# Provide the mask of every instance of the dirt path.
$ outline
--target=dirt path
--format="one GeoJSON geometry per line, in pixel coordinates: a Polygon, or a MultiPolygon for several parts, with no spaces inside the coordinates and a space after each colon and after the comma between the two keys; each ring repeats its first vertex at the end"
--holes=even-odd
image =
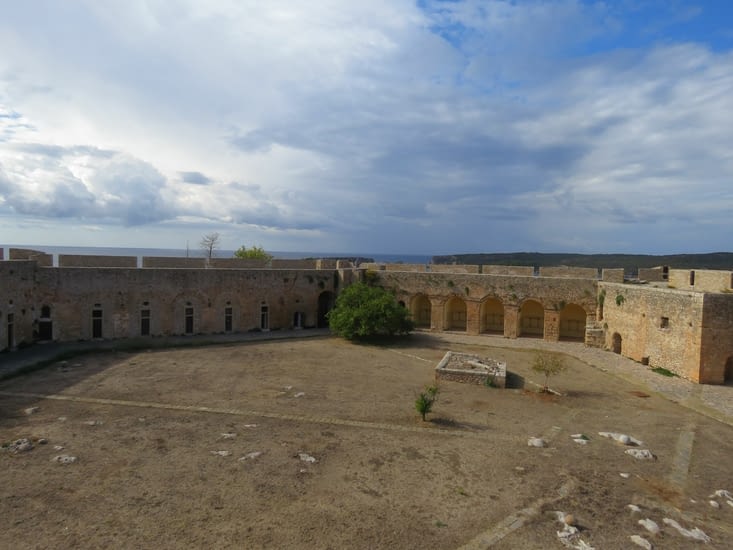
{"type": "MultiPolygon", "coordinates": [[[[36,547],[120,548],[202,546],[233,548],[562,548],[554,510],[572,514],[580,531],[575,538],[597,548],[631,548],[630,535],[642,536],[661,548],[689,548],[697,545],[662,520],[671,518],[687,529],[699,528],[712,539],[707,548],[729,547],[733,510],[725,496],[708,497],[718,490],[732,490],[728,459],[733,451],[733,428],[705,409],[701,415],[690,403],[707,407],[688,382],[645,380],[639,366],[607,353],[599,361],[580,349],[580,359],[567,358],[569,370],[552,382],[563,397],[536,393],[531,351],[504,339],[419,334],[404,344],[387,348],[360,346],[329,338],[242,343],[206,348],[88,355],[0,384],[0,439],[7,444],[26,437],[34,448],[25,452],[2,451],[0,517],[7,519],[0,545],[25,541],[36,547]],[[448,349],[489,356],[507,362],[515,387],[505,390],[443,382],[435,412],[423,424],[413,407],[416,392],[433,381],[433,368],[448,349]],[[636,460],[625,453],[626,448],[598,432],[622,432],[641,440],[657,460],[636,460]],[[650,534],[637,520],[651,518],[661,527],[657,535],[650,534]],[[529,437],[545,438],[546,448],[528,447],[529,437]],[[64,465],[52,459],[65,454],[78,460],[64,465]],[[569,437],[580,432],[590,440],[583,446],[569,437]]],[[[540,341],[524,341],[524,347],[556,349],[540,341]]]]}

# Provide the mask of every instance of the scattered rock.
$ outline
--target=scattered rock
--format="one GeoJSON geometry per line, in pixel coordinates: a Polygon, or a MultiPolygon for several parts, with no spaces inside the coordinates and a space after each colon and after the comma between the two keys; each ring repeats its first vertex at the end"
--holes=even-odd
{"type": "Polygon", "coordinates": [[[255,428],[259,425],[255,424],[245,424],[244,427],[250,429],[255,428]]]}
{"type": "Polygon", "coordinates": [[[74,463],[77,461],[77,457],[68,455],[58,455],[58,456],[53,457],[52,462],[57,462],[57,463],[66,465],[74,463]]]}
{"type": "Polygon", "coordinates": [[[649,532],[654,535],[658,534],[660,530],[658,524],[649,518],[648,518],[638,520],[638,524],[642,526],[649,532]]]}
{"type": "Polygon", "coordinates": [[[528,441],[528,446],[532,447],[543,448],[547,446],[547,444],[545,440],[541,438],[534,437],[530,437],[528,441]]]}
{"type": "Polygon", "coordinates": [[[39,438],[37,441],[37,443],[41,445],[45,445],[48,444],[48,439],[44,438],[39,438]]]}
{"type": "Polygon", "coordinates": [[[227,432],[229,433],[221,433],[221,439],[228,440],[234,439],[235,438],[237,434],[232,432],[227,432]]]}
{"type": "Polygon", "coordinates": [[[288,386],[284,386],[284,390],[287,391],[288,391],[292,390],[293,386],[291,385],[286,385],[288,386]]]}
{"type": "Polygon", "coordinates": [[[103,423],[103,421],[97,420],[90,420],[84,422],[85,425],[94,426],[102,425],[103,423]]]}
{"type": "Polygon", "coordinates": [[[63,416],[61,416],[57,418],[58,421],[65,422],[67,419],[67,417],[63,416]]]}
{"type": "Polygon", "coordinates": [[[557,531],[557,535],[561,543],[566,547],[581,550],[593,550],[593,547],[589,545],[580,539],[580,532],[576,526],[576,521],[573,515],[562,511],[553,511],[557,521],[563,525],[563,529],[561,531],[557,531]]]}
{"type": "Polygon", "coordinates": [[[652,550],[653,546],[648,540],[638,535],[632,535],[628,538],[635,544],[647,550],[652,550]]]}
{"type": "Polygon", "coordinates": [[[720,508],[720,504],[716,501],[714,500],[710,500],[709,503],[713,508],[718,509],[720,508]]]}
{"type": "Polygon", "coordinates": [[[239,459],[240,461],[253,460],[257,458],[263,454],[263,452],[259,451],[254,451],[256,452],[251,452],[245,455],[239,459]]]}
{"type": "Polygon", "coordinates": [[[40,409],[40,407],[34,406],[35,407],[30,407],[25,409],[24,411],[26,415],[31,415],[37,413],[40,409]]]}
{"type": "Polygon", "coordinates": [[[316,462],[316,458],[303,452],[299,452],[298,455],[299,459],[304,462],[309,463],[314,463],[316,462]]]}
{"type": "Polygon", "coordinates": [[[622,478],[626,479],[630,478],[630,474],[628,473],[623,472],[619,474],[622,478]]]}
{"type": "Polygon", "coordinates": [[[636,513],[641,512],[641,508],[638,506],[634,504],[629,504],[626,506],[632,513],[636,513]]]}
{"type": "Polygon", "coordinates": [[[679,534],[687,538],[707,543],[711,541],[711,538],[705,534],[702,530],[696,527],[690,530],[684,528],[676,521],[672,519],[668,518],[663,518],[663,522],[677,530],[679,534]]]}
{"type": "Polygon", "coordinates": [[[3,448],[9,451],[15,453],[30,452],[33,448],[33,444],[29,439],[25,438],[20,439],[16,440],[3,448]]]}
{"type": "Polygon", "coordinates": [[[54,445],[53,449],[56,451],[60,451],[64,449],[64,446],[60,445],[54,445]]]}
{"type": "Polygon", "coordinates": [[[656,460],[656,456],[647,449],[629,449],[624,452],[637,459],[644,460],[656,460]]]}
{"type": "Polygon", "coordinates": [[[572,434],[571,437],[575,443],[583,445],[587,445],[589,441],[589,439],[586,435],[582,434],[572,434]]]}
{"type": "Polygon", "coordinates": [[[518,473],[523,473],[527,470],[524,467],[520,466],[516,466],[515,469],[518,473]]]}
{"type": "Polygon", "coordinates": [[[609,432],[599,432],[600,436],[612,439],[624,445],[642,446],[643,442],[633,437],[626,434],[621,433],[609,432]]]}
{"type": "Polygon", "coordinates": [[[294,394],[294,397],[297,398],[305,396],[305,392],[298,392],[294,394]]]}
{"type": "Polygon", "coordinates": [[[720,498],[724,498],[729,501],[733,501],[733,494],[726,490],[718,490],[707,498],[712,499],[716,497],[720,498]]]}
{"type": "Polygon", "coordinates": [[[210,451],[211,454],[217,456],[227,457],[231,455],[232,453],[231,451],[225,450],[217,450],[215,451],[210,451]]]}

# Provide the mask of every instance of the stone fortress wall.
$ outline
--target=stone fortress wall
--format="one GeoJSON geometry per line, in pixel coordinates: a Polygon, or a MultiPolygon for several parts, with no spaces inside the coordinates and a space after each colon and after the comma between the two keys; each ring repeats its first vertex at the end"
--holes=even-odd
{"type": "Polygon", "coordinates": [[[355,267],[349,262],[332,260],[274,260],[267,262],[231,259],[173,258],[143,258],[139,268],[135,257],[61,256],[55,268],[50,255],[23,249],[10,249],[8,260],[0,261],[0,351],[43,341],[66,341],[294,329],[327,326],[326,314],[333,306],[339,291],[356,280],[375,280],[394,291],[420,329],[494,335],[509,338],[540,338],[547,341],[570,340],[605,348],[654,367],[663,367],[696,382],[718,384],[733,380],[733,272],[701,270],[697,271],[658,268],[639,271],[648,284],[624,283],[622,269],[551,267],[365,264],[355,267]]]}

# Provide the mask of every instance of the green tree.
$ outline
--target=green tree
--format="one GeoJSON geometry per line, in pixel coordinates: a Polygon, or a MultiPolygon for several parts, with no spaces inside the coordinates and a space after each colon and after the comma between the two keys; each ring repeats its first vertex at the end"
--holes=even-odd
{"type": "Polygon", "coordinates": [[[545,376],[545,383],[542,389],[543,392],[549,392],[549,378],[562,372],[567,368],[562,358],[558,355],[545,352],[538,352],[535,356],[532,366],[532,369],[536,372],[545,376]]]}
{"type": "Polygon", "coordinates": [[[263,247],[257,246],[253,246],[249,248],[245,246],[241,246],[238,250],[235,251],[234,256],[235,258],[244,259],[249,259],[269,261],[274,257],[265,251],[263,247]]]}
{"type": "Polygon", "coordinates": [[[329,312],[328,317],[329,325],[332,331],[341,336],[350,340],[378,336],[389,336],[405,334],[409,333],[414,327],[407,310],[404,306],[397,302],[393,293],[381,287],[368,285],[363,283],[355,283],[343,290],[337,299],[333,310],[329,312]]]}

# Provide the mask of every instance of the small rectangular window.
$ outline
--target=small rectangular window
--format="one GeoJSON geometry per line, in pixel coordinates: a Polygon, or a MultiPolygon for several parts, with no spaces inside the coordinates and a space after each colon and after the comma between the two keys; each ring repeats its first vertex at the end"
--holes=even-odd
{"type": "Polygon", "coordinates": [[[103,311],[100,309],[94,309],[92,312],[92,338],[103,338],[103,311]]]}
{"type": "Polygon", "coordinates": [[[667,317],[661,317],[660,324],[660,328],[669,328],[669,318],[667,317]]]}
{"type": "Polygon", "coordinates": [[[150,335],[150,321],[151,313],[149,309],[141,310],[140,319],[141,323],[140,328],[140,333],[142,336],[146,336],[150,335]]]}
{"type": "Polygon", "coordinates": [[[260,330],[269,330],[269,310],[267,305],[262,305],[261,307],[260,330]]]}
{"type": "Polygon", "coordinates": [[[232,329],[233,307],[226,307],[225,310],[225,314],[224,318],[225,324],[225,332],[230,332],[233,330],[232,329]]]}
{"type": "Polygon", "coordinates": [[[695,282],[695,271],[693,270],[694,271],[690,271],[689,278],[689,282],[690,286],[694,286],[695,282]]]}
{"type": "Polygon", "coordinates": [[[193,334],[194,330],[194,311],[193,307],[185,307],[185,334],[193,334]]]}

